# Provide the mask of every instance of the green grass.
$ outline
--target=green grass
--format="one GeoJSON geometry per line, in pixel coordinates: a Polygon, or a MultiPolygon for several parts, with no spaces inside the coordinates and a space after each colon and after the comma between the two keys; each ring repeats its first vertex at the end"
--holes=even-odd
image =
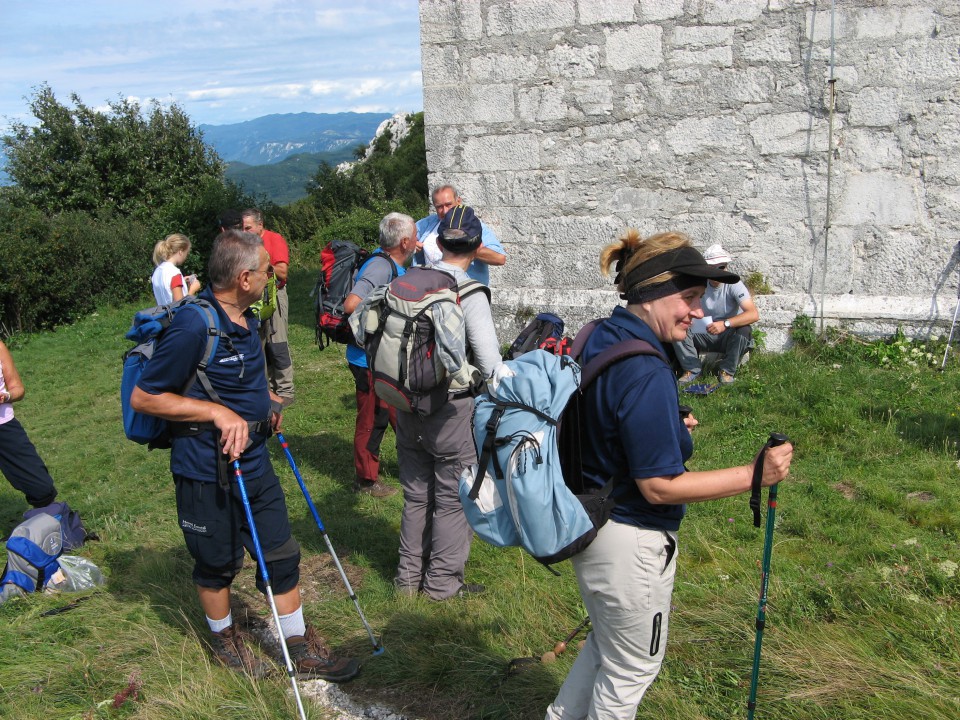
{"type": "MultiPolygon", "coordinates": [[[[957,718],[960,714],[960,579],[950,571],[960,559],[960,502],[958,458],[960,375],[954,359],[944,374],[920,368],[878,369],[858,360],[837,363],[790,352],[782,356],[756,354],[732,386],[705,397],[685,397],[701,421],[692,470],[747,462],[772,429],[787,432],[796,443],[794,471],[780,490],[757,717],[789,719],[957,718]]],[[[296,716],[284,675],[254,683],[211,664],[201,644],[206,630],[189,576],[191,566],[177,526],[166,452],[152,452],[123,439],[118,400],[120,363],[133,306],[109,310],[52,333],[19,338],[10,344],[29,394],[16,411],[58,482],[61,493],[103,539],[82,549],[108,576],[108,584],[65,613],[45,617],[40,614],[77,598],[36,596],[0,606],[0,718],[288,718],[296,716]],[[117,709],[97,705],[127,688],[132,677],[140,682],[139,696],[117,709]]],[[[488,585],[486,596],[440,604],[396,597],[392,591],[402,499],[357,497],[350,490],[354,387],[339,348],[315,349],[308,297],[314,273],[300,270],[291,282],[292,334],[298,402],[285,419],[285,434],[362,605],[388,650],[376,658],[277,443],[273,459],[286,487],[295,534],[303,546],[306,612],[336,648],[364,658],[364,672],[346,690],[423,718],[540,718],[576,655],[574,647],[552,665],[540,664],[504,680],[509,659],[545,652],[581,620],[583,610],[569,563],[557,579],[516,549],[500,549],[474,542],[467,579],[488,585]]],[[[753,649],[763,531],[753,528],[746,497],[692,506],[681,532],[678,578],[665,668],[641,705],[638,717],[683,720],[745,718],[753,649]]],[[[9,532],[25,508],[21,495],[0,483],[0,532],[9,532]]],[[[251,562],[238,581],[238,596],[249,611],[265,618],[266,606],[253,589],[251,562]]],[[[385,473],[396,478],[396,457],[390,433],[384,447],[385,473]]]]}

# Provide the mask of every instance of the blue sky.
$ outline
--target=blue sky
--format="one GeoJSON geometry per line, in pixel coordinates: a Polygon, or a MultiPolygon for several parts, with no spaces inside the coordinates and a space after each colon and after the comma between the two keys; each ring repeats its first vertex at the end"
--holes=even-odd
{"type": "Polygon", "coordinates": [[[274,113],[309,112],[411,112],[423,109],[417,0],[57,0],[0,0],[3,40],[0,44],[0,133],[14,120],[30,120],[25,97],[45,81],[63,103],[76,92],[87,106],[100,107],[119,97],[179,104],[197,124],[227,124],[274,113]]]}

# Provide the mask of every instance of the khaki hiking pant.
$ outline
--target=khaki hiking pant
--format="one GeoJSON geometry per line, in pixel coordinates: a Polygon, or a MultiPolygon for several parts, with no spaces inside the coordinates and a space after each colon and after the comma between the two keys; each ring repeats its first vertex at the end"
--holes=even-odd
{"type": "Polygon", "coordinates": [[[611,520],[602,527],[593,543],[572,559],[592,629],[557,697],[547,710],[545,720],[634,720],[641,699],[658,674],[664,657],[676,563],[676,533],[639,528],[611,520]]]}

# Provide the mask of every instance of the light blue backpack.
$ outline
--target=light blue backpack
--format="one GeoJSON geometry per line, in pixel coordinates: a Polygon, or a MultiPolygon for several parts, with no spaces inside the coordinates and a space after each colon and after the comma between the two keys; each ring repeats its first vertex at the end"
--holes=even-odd
{"type": "Polygon", "coordinates": [[[596,529],[582,503],[566,486],[557,449],[557,423],[571,396],[580,385],[580,367],[568,356],[557,356],[541,350],[534,350],[506,363],[515,375],[501,380],[494,393],[483,394],[476,399],[474,422],[475,439],[481,452],[479,468],[469,468],[461,475],[459,490],[460,498],[470,525],[483,540],[496,546],[521,546],[545,564],[558,561],[553,557],[596,529]]]}
{"type": "Polygon", "coordinates": [[[546,566],[574,556],[589,545],[609,518],[616,502],[610,495],[620,478],[612,477],[600,488],[585,486],[581,465],[581,428],[584,421],[583,390],[611,365],[634,355],[656,355],[666,362],[661,353],[644,340],[628,339],[607,347],[582,369],[575,361],[594,328],[603,320],[589,322],[577,335],[572,346],[572,355],[556,355],[537,348],[505,363],[514,375],[503,378],[496,387],[476,399],[474,419],[475,442],[480,454],[478,466],[465,470],[460,479],[459,494],[468,522],[481,539],[496,546],[520,546],[546,566]]]}

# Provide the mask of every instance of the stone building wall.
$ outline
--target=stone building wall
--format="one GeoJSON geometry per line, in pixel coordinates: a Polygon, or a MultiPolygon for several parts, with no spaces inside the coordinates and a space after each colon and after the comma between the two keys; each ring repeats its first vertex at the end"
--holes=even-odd
{"type": "Polygon", "coordinates": [[[957,244],[960,237],[960,5],[956,0],[839,0],[833,13],[829,1],[793,0],[420,0],[426,137],[431,183],[452,182],[496,231],[508,250],[508,264],[492,273],[502,341],[534,310],[556,309],[576,323],[607,313],[618,298],[597,268],[599,249],[629,225],[648,233],[671,229],[687,232],[701,248],[718,241],[736,258],[733,268],[742,274],[760,272],[774,291],[757,299],[770,347],[783,347],[791,320],[800,312],[867,333],[891,332],[898,324],[914,334],[937,332],[951,320],[957,298],[957,244]],[[831,85],[835,99],[831,133],[831,85]]]}

